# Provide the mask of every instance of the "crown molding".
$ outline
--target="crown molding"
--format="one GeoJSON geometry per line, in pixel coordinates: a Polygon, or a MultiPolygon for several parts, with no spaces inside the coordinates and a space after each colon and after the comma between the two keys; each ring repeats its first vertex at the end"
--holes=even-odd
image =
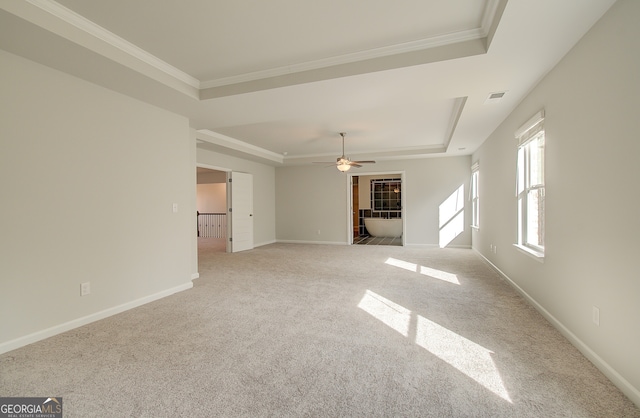
{"type": "Polygon", "coordinates": [[[120,37],[82,16],[52,0],[23,0],[26,2],[39,9],[48,13],[54,17],[86,33],[144,63],[195,89],[200,89],[200,81],[197,79],[160,59],[128,41],[120,37]]]}
{"type": "Polygon", "coordinates": [[[201,82],[201,88],[206,89],[254,81],[269,78],[276,77],[341,65],[401,54],[419,51],[483,38],[485,34],[484,28],[477,28],[428,38],[394,45],[330,57],[323,59],[311,61],[265,70],[248,73],[201,82]]]}
{"type": "Polygon", "coordinates": [[[452,111],[450,120],[449,125],[447,129],[446,139],[443,146],[447,152],[452,139],[465,106],[468,96],[455,98],[454,107],[452,111]]]}
{"type": "MultiPolygon", "coordinates": [[[[397,148],[378,151],[351,153],[347,157],[352,160],[363,160],[374,159],[377,161],[387,161],[405,159],[413,159],[424,158],[444,153],[446,152],[446,148],[442,145],[432,145],[428,146],[424,146],[397,148]]],[[[337,154],[328,154],[324,154],[287,156],[283,159],[284,165],[303,165],[310,164],[316,161],[324,159],[330,160],[336,158],[337,154]]],[[[327,161],[328,164],[333,164],[333,162],[327,161]]]]}
{"type": "Polygon", "coordinates": [[[483,13],[481,24],[481,29],[483,33],[483,37],[488,36],[492,28],[496,22],[496,18],[498,17],[499,8],[506,6],[506,2],[509,0],[488,0],[487,4],[483,13]]]}
{"type": "Polygon", "coordinates": [[[280,67],[210,80],[201,82],[201,89],[208,89],[287,75],[308,71],[373,59],[425,50],[474,40],[483,39],[488,36],[497,17],[498,7],[501,0],[489,0],[483,13],[480,27],[466,30],[449,33],[418,40],[346,54],[280,67]]]}
{"type": "MultiPolygon", "coordinates": [[[[508,0],[489,0],[482,15],[480,27],[449,33],[394,45],[346,54],[265,70],[205,81],[201,81],[155,56],[53,0],[23,0],[25,4],[30,5],[98,40],[126,54],[130,57],[170,77],[174,82],[163,81],[168,85],[178,83],[184,86],[191,96],[202,98],[207,98],[204,90],[236,85],[329,68],[363,61],[387,58],[393,56],[418,52],[472,41],[485,40],[499,19],[500,5],[508,0]]],[[[24,7],[20,16],[28,20],[30,16],[25,16],[24,7]]],[[[138,67],[137,71],[145,72],[138,67]]],[[[21,8],[13,5],[14,9],[21,8]]]]}
{"type": "Polygon", "coordinates": [[[283,163],[283,156],[273,152],[236,139],[207,129],[200,129],[196,131],[196,140],[202,142],[212,144],[226,149],[231,150],[262,159],[281,164],[283,163]]]}

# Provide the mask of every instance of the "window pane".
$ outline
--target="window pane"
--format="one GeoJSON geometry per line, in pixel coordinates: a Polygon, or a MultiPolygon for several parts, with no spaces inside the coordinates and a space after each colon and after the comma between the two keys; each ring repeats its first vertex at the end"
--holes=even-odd
{"type": "Polygon", "coordinates": [[[474,199],[472,202],[472,225],[478,227],[479,225],[479,203],[478,199],[474,199]]]}
{"type": "Polygon", "coordinates": [[[518,244],[523,244],[523,238],[524,230],[523,223],[525,218],[524,217],[524,195],[519,195],[517,204],[518,210],[518,244]]]}
{"type": "Polygon", "coordinates": [[[472,178],[472,197],[474,198],[478,197],[478,183],[479,171],[478,173],[477,171],[473,173],[472,178]]]}
{"type": "Polygon", "coordinates": [[[374,211],[401,211],[401,184],[400,179],[381,179],[379,180],[371,180],[371,206],[374,211]]]}
{"type": "Polygon", "coordinates": [[[475,171],[472,175],[471,185],[472,203],[472,225],[478,228],[479,224],[479,204],[478,189],[478,185],[479,171],[475,171]]]}
{"type": "Polygon", "coordinates": [[[524,147],[520,147],[518,150],[517,165],[517,193],[519,194],[524,191],[525,168],[524,161],[524,147]]]}
{"type": "Polygon", "coordinates": [[[544,188],[537,188],[539,189],[530,190],[527,194],[527,220],[526,243],[532,245],[539,247],[544,247],[544,188]]]}
{"type": "Polygon", "coordinates": [[[543,185],[544,181],[544,173],[543,169],[544,165],[544,133],[541,133],[527,145],[529,149],[530,159],[530,177],[529,186],[543,185]]]}

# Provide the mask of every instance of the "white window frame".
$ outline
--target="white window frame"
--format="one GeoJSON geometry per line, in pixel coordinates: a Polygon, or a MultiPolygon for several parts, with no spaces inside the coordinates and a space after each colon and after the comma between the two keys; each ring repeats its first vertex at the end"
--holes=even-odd
{"type": "Polygon", "coordinates": [[[479,229],[479,169],[479,163],[477,162],[472,165],[471,170],[471,176],[470,193],[471,199],[472,219],[471,226],[474,228],[479,229]]]}
{"type": "Polygon", "coordinates": [[[516,131],[515,135],[518,142],[516,188],[518,223],[518,231],[516,247],[528,254],[541,261],[544,259],[545,249],[545,235],[544,231],[545,219],[545,184],[544,167],[545,147],[544,110],[541,110],[516,131]],[[535,206],[535,210],[531,210],[535,206]]]}

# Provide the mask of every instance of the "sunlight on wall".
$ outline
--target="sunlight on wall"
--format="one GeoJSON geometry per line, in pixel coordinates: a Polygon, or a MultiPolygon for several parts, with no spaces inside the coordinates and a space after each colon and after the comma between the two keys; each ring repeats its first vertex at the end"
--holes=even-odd
{"type": "Polygon", "coordinates": [[[367,290],[365,294],[357,306],[383,323],[407,338],[409,327],[411,316],[411,311],[371,291],[367,290]]]}
{"type": "Polygon", "coordinates": [[[431,268],[424,266],[389,257],[385,262],[386,264],[401,268],[409,271],[416,272],[422,275],[428,276],[433,278],[445,281],[450,283],[459,285],[460,284],[456,275],[454,274],[431,268]]]}
{"type": "Polygon", "coordinates": [[[415,323],[415,343],[447,363],[503,399],[510,402],[511,400],[491,356],[492,352],[470,340],[397,304],[370,290],[367,290],[359,303],[358,307],[405,337],[410,336],[412,315],[416,318],[415,323]]]}
{"type": "Polygon", "coordinates": [[[461,233],[464,232],[464,185],[461,185],[458,189],[451,194],[439,207],[439,246],[442,248],[446,247],[451,241],[461,233]]]}

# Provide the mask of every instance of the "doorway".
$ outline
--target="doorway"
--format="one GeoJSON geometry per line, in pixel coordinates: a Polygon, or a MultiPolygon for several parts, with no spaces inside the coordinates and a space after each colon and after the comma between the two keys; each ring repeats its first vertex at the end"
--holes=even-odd
{"type": "Polygon", "coordinates": [[[197,209],[196,216],[198,240],[211,249],[223,252],[235,252],[253,249],[254,242],[253,231],[253,178],[252,174],[198,165],[196,169],[197,184],[196,205],[197,209]]]}
{"type": "Polygon", "coordinates": [[[364,245],[384,245],[403,246],[405,234],[405,199],[404,186],[405,172],[378,172],[376,173],[367,173],[349,174],[348,184],[349,214],[349,244],[364,245]]]}
{"type": "Polygon", "coordinates": [[[198,242],[198,252],[227,252],[227,246],[228,229],[227,216],[227,172],[197,166],[196,171],[197,182],[196,191],[196,206],[197,210],[196,215],[198,242]]]}

